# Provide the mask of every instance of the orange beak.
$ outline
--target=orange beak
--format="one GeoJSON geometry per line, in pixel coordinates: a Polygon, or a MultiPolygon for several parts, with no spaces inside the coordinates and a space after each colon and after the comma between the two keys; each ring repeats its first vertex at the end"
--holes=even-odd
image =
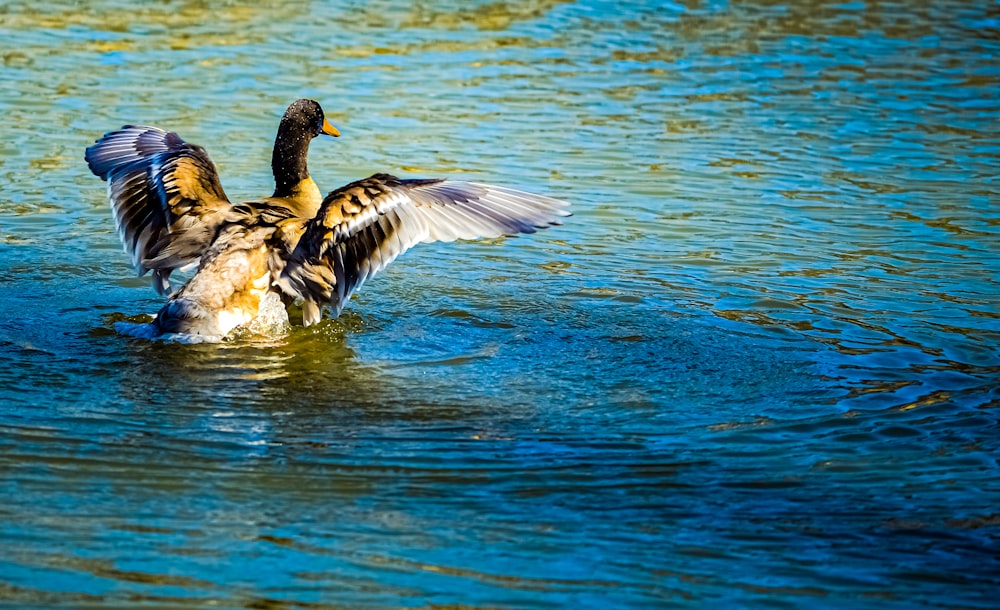
{"type": "Polygon", "coordinates": [[[324,119],[322,129],[322,133],[335,137],[340,137],[340,131],[325,118],[324,119]]]}

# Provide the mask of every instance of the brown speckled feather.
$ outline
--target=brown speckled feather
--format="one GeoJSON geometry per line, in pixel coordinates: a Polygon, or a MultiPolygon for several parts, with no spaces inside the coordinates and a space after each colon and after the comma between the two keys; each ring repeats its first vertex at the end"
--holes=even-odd
{"type": "Polygon", "coordinates": [[[150,269],[154,269],[154,285],[161,293],[169,290],[168,278],[172,270],[196,262],[214,238],[217,228],[230,212],[230,203],[222,188],[214,165],[203,148],[187,143],[176,134],[155,127],[129,125],[107,134],[86,150],[86,159],[91,171],[109,183],[109,196],[118,233],[140,276],[150,269]]]}
{"type": "Polygon", "coordinates": [[[256,317],[261,301],[271,286],[267,242],[275,228],[252,217],[247,224],[235,223],[225,225],[201,259],[198,273],[175,294],[157,317],[157,323],[163,332],[184,332],[205,335],[225,336],[233,327],[248,323],[256,317]]]}
{"type": "Polygon", "coordinates": [[[329,305],[338,314],[356,289],[406,250],[420,242],[447,241],[533,232],[537,229],[560,223],[560,218],[569,215],[564,201],[497,186],[437,179],[421,180],[403,180],[387,174],[377,174],[333,191],[325,198],[316,216],[306,224],[303,234],[280,274],[278,285],[287,295],[304,299],[304,323],[308,325],[320,321],[322,307],[329,305]]]}

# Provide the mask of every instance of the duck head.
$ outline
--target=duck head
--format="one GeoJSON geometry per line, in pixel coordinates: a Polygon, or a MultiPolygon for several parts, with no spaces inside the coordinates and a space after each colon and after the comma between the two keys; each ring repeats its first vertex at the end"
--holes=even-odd
{"type": "Polygon", "coordinates": [[[299,99],[294,102],[286,109],[279,126],[279,138],[283,132],[298,135],[306,135],[311,138],[323,134],[338,137],[340,134],[339,130],[328,121],[320,104],[314,100],[308,99],[299,99]]]}
{"type": "Polygon", "coordinates": [[[299,99],[291,104],[285,112],[279,125],[272,155],[272,165],[276,186],[274,197],[290,197],[299,183],[309,178],[307,159],[309,144],[314,137],[323,134],[338,137],[341,132],[325,118],[323,110],[319,103],[310,99],[299,99]]]}

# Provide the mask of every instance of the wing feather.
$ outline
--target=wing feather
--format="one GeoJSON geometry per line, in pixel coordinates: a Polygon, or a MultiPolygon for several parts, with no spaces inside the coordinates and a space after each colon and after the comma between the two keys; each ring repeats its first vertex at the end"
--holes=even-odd
{"type": "Polygon", "coordinates": [[[231,206],[219,180],[216,168],[203,148],[187,143],[176,134],[154,127],[127,124],[119,130],[108,133],[87,149],[85,157],[92,172],[109,183],[108,194],[118,234],[139,276],[151,269],[155,270],[154,285],[161,293],[169,289],[168,276],[172,270],[197,261],[210,245],[219,225],[229,214],[231,206]]]}
{"type": "Polygon", "coordinates": [[[304,324],[318,323],[322,306],[331,306],[337,315],[355,290],[409,248],[421,242],[448,241],[531,232],[561,223],[561,218],[568,215],[568,202],[512,189],[484,184],[435,179],[427,180],[402,180],[388,174],[377,174],[347,185],[328,194],[315,217],[308,222],[276,284],[288,295],[305,300],[304,324]]]}

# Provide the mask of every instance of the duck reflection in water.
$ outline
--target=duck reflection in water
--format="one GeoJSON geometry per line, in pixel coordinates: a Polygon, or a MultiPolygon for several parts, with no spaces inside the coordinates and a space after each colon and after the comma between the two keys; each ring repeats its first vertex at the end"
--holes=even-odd
{"type": "Polygon", "coordinates": [[[150,324],[117,323],[118,332],[148,338],[170,333],[197,339],[218,340],[263,318],[268,325],[287,321],[285,307],[295,300],[302,303],[302,323],[307,326],[319,323],[326,308],[336,317],[362,283],[417,243],[528,233],[557,224],[567,214],[567,202],[504,187],[442,179],[403,179],[380,173],[336,189],[324,197],[306,168],[310,140],[319,135],[340,136],[316,101],[301,98],[289,106],[280,122],[271,158],[275,189],[271,197],[233,204],[225,194],[215,167],[205,150],[157,127],[127,125],[102,137],[86,150],[85,158],[92,172],[109,183],[108,193],[118,234],[139,275],[152,271],[153,286],[169,299],[150,324]],[[169,277],[174,270],[196,268],[194,276],[176,292],[171,291],[169,277]]]}

